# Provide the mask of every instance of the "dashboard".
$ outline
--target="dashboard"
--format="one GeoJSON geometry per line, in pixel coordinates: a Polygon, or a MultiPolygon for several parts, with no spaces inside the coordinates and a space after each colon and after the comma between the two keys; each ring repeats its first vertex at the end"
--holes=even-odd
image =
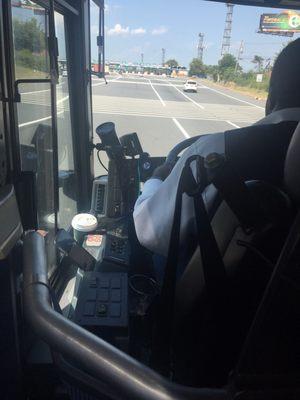
{"type": "MultiPolygon", "coordinates": [[[[73,238],[72,232],[60,231],[56,241],[57,247],[62,254],[66,265],[74,265],[73,274],[69,275],[59,300],[64,313],[68,318],[126,352],[142,359],[144,352],[140,337],[147,342],[147,334],[140,332],[145,329],[143,321],[148,309],[159,290],[154,271],[152,254],[140,245],[136,237],[132,215],[133,209],[142,185],[152,174],[154,169],[166,160],[162,157],[151,157],[143,151],[136,134],[130,134],[118,140],[113,123],[106,123],[96,129],[102,143],[97,145],[97,151],[106,151],[109,158],[108,175],[98,177],[94,180],[93,185],[90,213],[97,217],[98,225],[96,230],[85,236],[82,243],[77,243],[73,238]]],[[[65,268],[61,274],[67,273],[65,268]]]]}

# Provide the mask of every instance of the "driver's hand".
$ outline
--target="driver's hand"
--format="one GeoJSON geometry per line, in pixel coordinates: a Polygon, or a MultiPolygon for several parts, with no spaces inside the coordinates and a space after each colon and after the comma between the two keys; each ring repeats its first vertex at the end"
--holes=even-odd
{"type": "Polygon", "coordinates": [[[164,181],[168,176],[171,172],[173,168],[174,164],[175,163],[164,163],[158,167],[153,171],[152,178],[155,178],[160,179],[164,181]]]}

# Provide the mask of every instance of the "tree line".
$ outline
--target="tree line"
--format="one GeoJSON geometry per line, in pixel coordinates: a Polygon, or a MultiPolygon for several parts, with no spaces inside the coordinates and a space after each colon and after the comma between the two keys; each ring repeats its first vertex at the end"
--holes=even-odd
{"type": "Polygon", "coordinates": [[[45,28],[38,22],[36,18],[32,18],[24,21],[14,18],[13,21],[14,43],[15,57],[16,67],[21,66],[25,68],[45,72],[49,70],[48,59],[46,53],[46,37],[45,28]]]}
{"type": "MultiPolygon", "coordinates": [[[[194,58],[189,65],[189,76],[193,76],[203,78],[208,78],[216,82],[220,82],[227,83],[232,82],[240,86],[245,86],[268,91],[270,68],[267,64],[264,68],[264,58],[258,55],[254,55],[252,62],[254,65],[254,69],[249,71],[245,72],[239,63],[236,57],[231,54],[225,54],[219,61],[217,65],[205,65],[199,58],[194,58]],[[263,75],[262,82],[256,82],[257,73],[262,73],[263,75]]],[[[178,66],[178,62],[174,59],[166,61],[169,66],[178,66]]]]}

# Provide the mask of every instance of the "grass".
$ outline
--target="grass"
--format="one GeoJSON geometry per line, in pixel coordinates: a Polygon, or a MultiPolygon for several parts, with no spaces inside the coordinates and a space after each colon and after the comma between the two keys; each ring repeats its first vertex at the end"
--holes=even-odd
{"type": "Polygon", "coordinates": [[[41,71],[30,69],[32,68],[25,67],[17,64],[15,67],[16,73],[16,78],[19,79],[44,79],[49,77],[49,74],[46,73],[41,71]]]}
{"type": "Polygon", "coordinates": [[[226,88],[228,88],[239,93],[248,95],[255,98],[255,99],[266,100],[268,95],[267,91],[263,89],[259,89],[248,86],[240,86],[232,82],[224,83],[218,82],[220,83],[217,83],[210,80],[206,81],[214,85],[219,86],[226,88]]]}

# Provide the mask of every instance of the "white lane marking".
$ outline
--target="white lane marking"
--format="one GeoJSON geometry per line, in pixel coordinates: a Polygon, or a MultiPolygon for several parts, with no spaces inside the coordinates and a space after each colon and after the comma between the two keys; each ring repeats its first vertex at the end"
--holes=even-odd
{"type": "Polygon", "coordinates": [[[103,85],[110,82],[115,82],[120,79],[121,79],[121,76],[118,76],[117,78],[109,80],[100,83],[94,84],[92,84],[92,87],[94,87],[98,86],[103,85]]]}
{"type": "Polygon", "coordinates": [[[57,104],[59,104],[63,102],[69,98],[69,94],[68,96],[66,96],[63,98],[57,101],[57,104]]]}
{"type": "Polygon", "coordinates": [[[262,107],[250,102],[236,98],[236,97],[226,94],[220,91],[210,87],[203,85],[203,87],[220,94],[224,96],[235,100],[252,106],[257,108],[265,110],[265,107],[262,107]]]}
{"type": "Polygon", "coordinates": [[[92,84],[92,87],[94,87],[106,84],[106,82],[100,82],[102,83],[92,84]]]}
{"type": "Polygon", "coordinates": [[[46,92],[50,91],[50,89],[43,89],[45,90],[40,90],[28,92],[22,92],[20,93],[21,97],[23,95],[32,94],[46,92]]]}
{"type": "Polygon", "coordinates": [[[204,107],[200,104],[195,101],[189,97],[184,93],[181,91],[174,85],[170,82],[170,86],[174,87],[178,92],[194,104],[200,108],[204,110],[204,107]]]}
{"type": "MultiPolygon", "coordinates": [[[[127,84],[142,85],[151,85],[149,82],[139,81],[132,81],[134,80],[128,81],[122,80],[120,81],[116,79],[114,80],[108,80],[109,83],[127,84]]],[[[170,84],[166,83],[158,83],[152,82],[153,87],[154,86],[170,86],[170,84]]],[[[101,85],[106,83],[103,82],[101,83],[92,85],[93,87],[96,86],[101,85]]],[[[180,87],[184,87],[184,85],[175,85],[173,86],[180,87]]],[[[197,88],[205,89],[207,89],[203,87],[199,87],[197,88]]]]}
{"type": "Polygon", "coordinates": [[[167,105],[165,103],[157,91],[154,87],[151,81],[150,80],[149,78],[148,80],[150,84],[150,85],[157,96],[161,102],[164,107],[167,105]]]}
{"type": "Polygon", "coordinates": [[[178,121],[176,118],[172,118],[173,121],[178,128],[180,130],[184,137],[189,138],[190,138],[190,136],[183,127],[178,121]]]}
{"type": "MultiPolygon", "coordinates": [[[[166,115],[142,114],[144,113],[130,112],[132,113],[126,112],[109,110],[105,110],[103,111],[93,111],[93,114],[104,114],[111,115],[132,116],[141,117],[158,118],[171,119],[174,117],[166,115]]],[[[175,117],[178,119],[188,120],[205,121],[215,122],[228,123],[228,122],[229,121],[220,119],[212,118],[202,118],[196,117],[180,116],[175,117]]],[[[241,121],[249,125],[253,123],[253,121],[241,121]]]]}
{"type": "Polygon", "coordinates": [[[171,82],[181,83],[183,85],[185,84],[186,80],[182,80],[176,79],[175,80],[165,79],[158,78],[156,79],[162,82],[164,82],[173,83],[171,82]]]}
{"type": "MultiPolygon", "coordinates": [[[[21,92],[20,95],[23,95],[32,94],[46,92],[50,91],[52,89],[45,89],[41,90],[26,92],[21,92]]],[[[57,85],[57,88],[62,86],[65,83],[61,83],[57,85]]]]}
{"type": "MultiPolygon", "coordinates": [[[[19,128],[22,127],[28,126],[34,124],[45,121],[52,118],[52,116],[49,116],[39,119],[20,124],[18,126],[19,128]]],[[[61,114],[65,111],[59,111],[61,112],[57,112],[57,115],[61,114]]]]}
{"type": "Polygon", "coordinates": [[[236,124],[235,124],[232,122],[228,120],[226,120],[227,123],[236,128],[242,128],[236,124]]]}

